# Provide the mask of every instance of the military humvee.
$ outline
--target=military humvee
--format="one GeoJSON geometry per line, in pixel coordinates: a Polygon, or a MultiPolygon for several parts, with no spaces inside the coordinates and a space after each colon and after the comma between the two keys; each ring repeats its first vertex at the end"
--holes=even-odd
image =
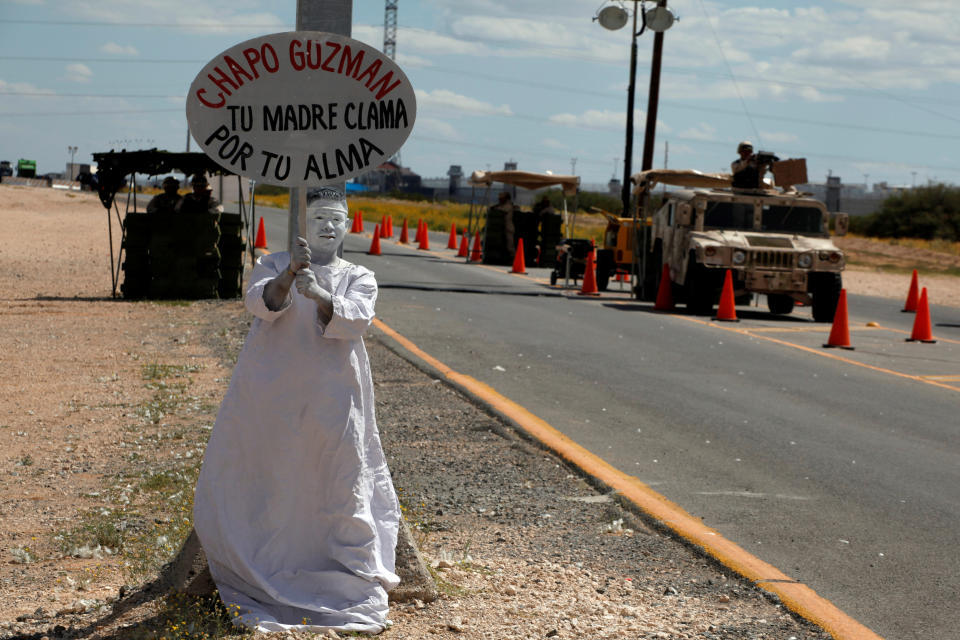
{"type": "MultiPolygon", "coordinates": [[[[634,177],[641,193],[657,183],[678,184],[687,188],[665,192],[662,206],[654,213],[644,240],[647,251],[640,269],[643,297],[655,300],[664,266],[668,265],[675,300],[684,302],[690,312],[708,316],[719,299],[725,272],[731,270],[738,304],[748,302],[753,294],[765,294],[769,310],[776,314],[790,314],[797,302],[811,306],[814,321],[832,322],[842,285],[841,273],[844,268],[844,255],[831,240],[829,228],[830,214],[823,203],[796,191],[768,188],[753,190],[731,189],[728,175],[665,170],[644,172],[634,177]]],[[[837,235],[846,234],[848,219],[847,214],[836,214],[835,225],[837,235]]]]}

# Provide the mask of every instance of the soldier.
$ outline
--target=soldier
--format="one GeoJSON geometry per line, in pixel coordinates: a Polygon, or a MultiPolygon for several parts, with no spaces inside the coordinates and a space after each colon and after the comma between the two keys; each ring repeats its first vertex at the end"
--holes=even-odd
{"type": "Polygon", "coordinates": [[[150,214],[161,212],[171,213],[178,209],[181,203],[182,197],[178,192],[180,185],[180,181],[170,175],[162,181],[163,193],[159,194],[151,199],[147,206],[147,213],[150,214]]]}
{"type": "Polygon", "coordinates": [[[196,174],[191,181],[193,192],[184,196],[177,210],[182,213],[189,214],[197,214],[206,213],[218,215],[224,211],[218,200],[211,195],[212,188],[203,174],[196,174]]]}
{"type": "Polygon", "coordinates": [[[752,189],[759,189],[764,187],[763,179],[771,164],[776,158],[770,154],[761,152],[762,159],[755,154],[751,141],[742,141],[738,146],[737,151],[740,157],[731,163],[732,177],[732,184],[733,188],[752,189]]]}

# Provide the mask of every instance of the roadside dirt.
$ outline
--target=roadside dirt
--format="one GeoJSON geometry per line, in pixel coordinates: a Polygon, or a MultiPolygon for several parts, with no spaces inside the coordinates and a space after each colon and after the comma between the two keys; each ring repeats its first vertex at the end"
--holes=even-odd
{"type": "MultiPolygon", "coordinates": [[[[5,241],[0,247],[0,366],[0,558],[0,638],[194,638],[176,624],[188,618],[179,600],[160,598],[114,615],[112,606],[118,595],[153,577],[189,531],[193,484],[207,436],[250,322],[239,301],[203,301],[186,304],[111,300],[107,213],[93,194],[0,185],[0,219],[5,241]]],[[[555,460],[388,350],[374,333],[368,343],[375,368],[379,420],[392,467],[418,543],[439,579],[442,597],[434,604],[396,605],[391,615],[396,624],[383,637],[511,638],[518,637],[825,638],[752,588],[630,515],[555,460]]],[[[904,297],[910,277],[854,269],[845,276],[850,292],[904,297]]],[[[933,303],[959,304],[960,278],[925,278],[933,303]]],[[[227,633],[224,623],[204,614],[198,617],[227,633]]],[[[119,247],[118,224],[113,219],[114,247],[119,247]]]]}

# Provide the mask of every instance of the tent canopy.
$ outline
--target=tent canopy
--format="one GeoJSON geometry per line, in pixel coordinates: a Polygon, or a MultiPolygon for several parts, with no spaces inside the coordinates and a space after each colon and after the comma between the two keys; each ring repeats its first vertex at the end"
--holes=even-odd
{"type": "Polygon", "coordinates": [[[531,190],[560,185],[565,196],[575,196],[580,183],[580,176],[544,174],[513,170],[511,171],[474,171],[469,180],[470,185],[489,186],[496,182],[519,186],[531,190]]]}
{"type": "Polygon", "coordinates": [[[662,184],[674,186],[698,188],[730,188],[732,184],[731,174],[723,173],[706,173],[695,170],[652,169],[635,174],[630,178],[635,186],[634,191],[638,194],[651,189],[658,184],[662,184]]]}
{"type": "Polygon", "coordinates": [[[98,180],[98,194],[102,203],[107,209],[111,208],[116,193],[125,184],[126,176],[132,173],[139,173],[149,175],[160,175],[176,171],[186,175],[207,174],[215,174],[234,175],[215,162],[202,152],[188,153],[169,152],[151,149],[147,150],[94,153],[93,157],[98,166],[97,174],[98,180]]]}

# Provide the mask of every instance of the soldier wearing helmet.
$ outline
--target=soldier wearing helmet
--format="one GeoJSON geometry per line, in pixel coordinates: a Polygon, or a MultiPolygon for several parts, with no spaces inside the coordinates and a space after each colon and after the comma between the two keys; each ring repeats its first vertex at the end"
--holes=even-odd
{"type": "Polygon", "coordinates": [[[218,200],[212,196],[212,190],[205,175],[201,174],[197,174],[193,178],[191,183],[193,191],[185,196],[180,204],[178,211],[189,214],[201,214],[206,213],[218,215],[224,211],[218,200]]]}
{"type": "Polygon", "coordinates": [[[180,205],[182,197],[179,193],[180,182],[172,176],[167,176],[162,183],[163,193],[159,194],[150,200],[147,206],[147,213],[151,214],[164,212],[171,213],[175,211],[180,205]]]}
{"type": "Polygon", "coordinates": [[[739,143],[737,150],[739,158],[731,163],[732,177],[732,184],[733,188],[752,189],[758,189],[764,186],[763,179],[772,162],[776,161],[776,157],[769,153],[761,152],[760,157],[754,151],[751,141],[746,140],[739,143]]]}

